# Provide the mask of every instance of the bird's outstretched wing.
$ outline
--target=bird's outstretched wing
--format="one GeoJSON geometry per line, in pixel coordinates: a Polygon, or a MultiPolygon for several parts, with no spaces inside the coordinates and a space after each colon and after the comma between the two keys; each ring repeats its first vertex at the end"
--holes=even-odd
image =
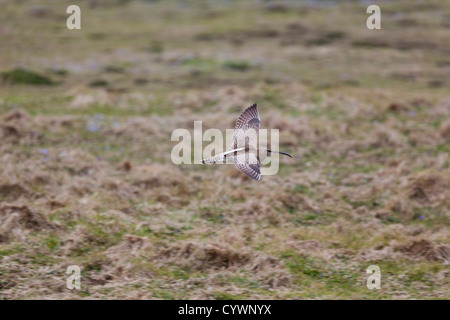
{"type": "Polygon", "coordinates": [[[235,165],[237,169],[251,178],[256,180],[260,180],[261,176],[260,169],[260,163],[255,153],[251,152],[252,153],[242,153],[237,155],[234,159],[235,165]]]}
{"type": "Polygon", "coordinates": [[[259,130],[260,126],[260,117],[257,108],[257,104],[253,104],[253,105],[245,110],[239,117],[236,122],[235,129],[235,130],[242,129],[246,130],[247,129],[252,128],[256,130],[259,130]]]}
{"type": "Polygon", "coordinates": [[[236,122],[233,138],[234,145],[233,146],[234,149],[245,147],[248,147],[256,149],[257,147],[257,137],[259,132],[260,124],[260,117],[257,109],[257,105],[253,103],[253,105],[245,110],[239,117],[236,122]]]}

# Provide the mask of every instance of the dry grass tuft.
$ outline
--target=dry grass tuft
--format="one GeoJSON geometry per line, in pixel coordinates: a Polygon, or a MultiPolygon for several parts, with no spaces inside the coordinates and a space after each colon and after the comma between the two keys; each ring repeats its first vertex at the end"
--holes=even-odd
{"type": "Polygon", "coordinates": [[[397,248],[406,254],[413,257],[420,258],[433,262],[434,261],[442,262],[446,264],[450,264],[450,247],[444,245],[438,246],[427,240],[423,239],[418,241],[412,241],[406,245],[400,246],[397,248]]]}
{"type": "Polygon", "coordinates": [[[434,203],[443,201],[448,190],[450,186],[450,181],[444,177],[436,174],[425,174],[419,176],[413,180],[410,184],[409,189],[409,194],[410,198],[422,203],[434,203]]]}
{"type": "Polygon", "coordinates": [[[10,241],[13,239],[24,239],[26,235],[29,231],[52,230],[56,229],[56,226],[50,222],[48,220],[43,214],[31,209],[25,205],[18,205],[3,203],[0,207],[0,242],[5,242],[10,241]]]}
{"type": "Polygon", "coordinates": [[[164,263],[173,263],[180,266],[190,268],[201,271],[212,270],[220,270],[235,271],[244,268],[252,272],[258,272],[269,268],[273,268],[279,266],[279,261],[272,257],[255,254],[248,250],[237,250],[226,244],[212,243],[204,243],[185,242],[175,244],[167,248],[160,249],[156,258],[160,261],[164,261],[164,263]]]}
{"type": "Polygon", "coordinates": [[[440,129],[440,133],[443,139],[450,140],[450,119],[448,119],[441,124],[440,129]]]}

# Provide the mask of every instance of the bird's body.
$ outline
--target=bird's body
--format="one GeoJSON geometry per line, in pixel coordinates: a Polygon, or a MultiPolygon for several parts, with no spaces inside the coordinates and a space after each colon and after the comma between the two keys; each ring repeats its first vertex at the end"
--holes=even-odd
{"type": "Polygon", "coordinates": [[[233,138],[233,144],[230,150],[202,160],[202,164],[226,163],[229,161],[234,163],[237,169],[253,179],[259,180],[261,176],[260,169],[260,163],[273,152],[284,154],[291,157],[289,154],[272,150],[265,148],[260,148],[257,143],[257,137],[260,126],[260,118],[256,104],[255,104],[248,108],[241,114],[236,122],[233,138]]]}

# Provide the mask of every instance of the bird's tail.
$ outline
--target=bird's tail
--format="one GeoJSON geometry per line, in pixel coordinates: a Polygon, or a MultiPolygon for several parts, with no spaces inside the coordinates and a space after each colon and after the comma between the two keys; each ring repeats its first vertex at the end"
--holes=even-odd
{"type": "Polygon", "coordinates": [[[202,160],[202,164],[206,164],[223,163],[227,163],[227,160],[229,163],[233,163],[233,157],[238,153],[236,152],[241,152],[245,149],[243,148],[239,148],[235,149],[229,150],[228,151],[218,154],[212,157],[206,158],[202,160]]]}
{"type": "Polygon", "coordinates": [[[206,158],[202,160],[202,164],[207,164],[224,163],[226,160],[224,154],[225,153],[222,153],[208,158],[206,158]]]}

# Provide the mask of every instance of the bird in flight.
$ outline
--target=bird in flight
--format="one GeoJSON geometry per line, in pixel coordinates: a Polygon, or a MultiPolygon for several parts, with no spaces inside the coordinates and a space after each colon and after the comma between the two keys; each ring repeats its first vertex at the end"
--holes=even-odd
{"type": "Polygon", "coordinates": [[[283,152],[271,150],[267,148],[260,148],[257,143],[257,138],[260,127],[260,116],[257,109],[257,105],[255,104],[245,110],[239,117],[236,122],[233,138],[233,144],[230,149],[230,150],[202,160],[202,164],[226,163],[229,159],[233,161],[237,169],[251,178],[259,181],[261,177],[260,168],[260,164],[266,157],[271,155],[271,153],[277,153],[292,157],[290,154],[283,152]]]}

